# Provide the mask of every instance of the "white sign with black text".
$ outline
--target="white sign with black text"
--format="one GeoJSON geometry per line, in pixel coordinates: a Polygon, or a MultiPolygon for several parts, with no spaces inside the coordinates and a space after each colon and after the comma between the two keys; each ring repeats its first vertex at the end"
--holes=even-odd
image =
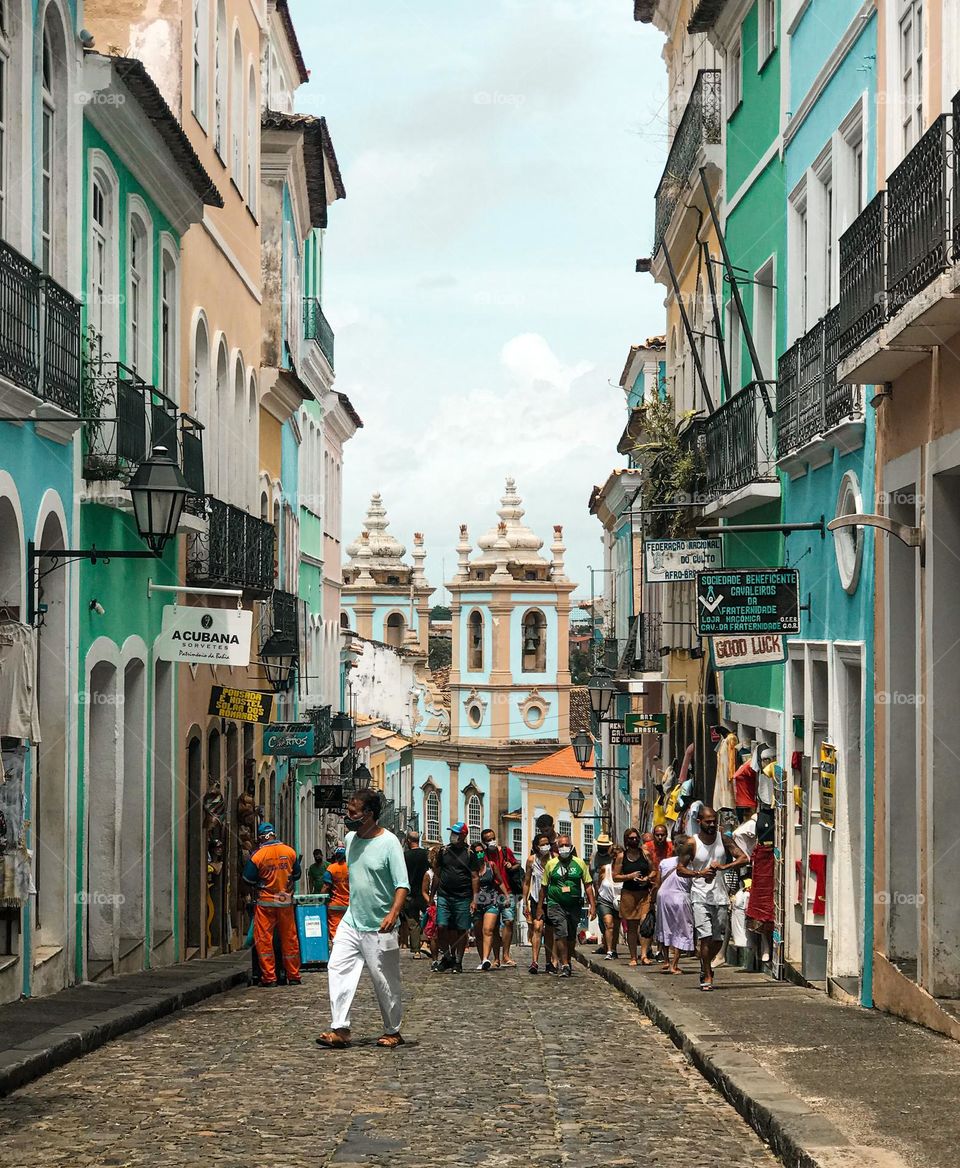
{"type": "Polygon", "coordinates": [[[720,670],[742,666],[781,662],[786,659],[786,649],[785,638],[779,634],[747,634],[740,636],[715,636],[709,638],[712,648],[715,669],[720,670]]]}
{"type": "Polygon", "coordinates": [[[681,582],[693,580],[698,571],[715,570],[722,567],[722,539],[708,539],[648,540],[644,542],[645,565],[645,583],[681,582]]]}
{"type": "Polygon", "coordinates": [[[157,658],[164,661],[245,667],[249,665],[253,614],[250,610],[212,609],[168,604],[163,610],[162,632],[157,642],[157,658]]]}

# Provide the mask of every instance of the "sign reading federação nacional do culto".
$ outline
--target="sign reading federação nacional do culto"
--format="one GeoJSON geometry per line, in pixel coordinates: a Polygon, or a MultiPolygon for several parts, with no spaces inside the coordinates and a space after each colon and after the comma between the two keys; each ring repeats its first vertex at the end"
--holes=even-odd
{"type": "Polygon", "coordinates": [[[273,702],[273,695],[269,693],[242,690],[225,687],[212,686],[208,713],[219,717],[257,723],[269,723],[273,702]]]}
{"type": "Polygon", "coordinates": [[[270,724],[264,727],[263,736],[263,752],[270,755],[296,757],[311,757],[315,755],[314,727],[312,723],[290,723],[288,724],[270,724]]]}
{"type": "Polygon", "coordinates": [[[681,582],[693,580],[699,571],[716,570],[722,567],[722,539],[649,540],[644,542],[644,563],[645,583],[681,582]]]}
{"type": "Polygon", "coordinates": [[[245,667],[249,665],[252,627],[252,611],[246,610],[201,608],[179,605],[169,605],[163,608],[161,634],[157,642],[157,655],[160,660],[175,662],[245,667]]]}
{"type": "Polygon", "coordinates": [[[783,635],[797,634],[800,630],[799,609],[799,573],[797,569],[752,569],[697,572],[697,635],[711,637],[753,635],[776,633],[783,635]]]}

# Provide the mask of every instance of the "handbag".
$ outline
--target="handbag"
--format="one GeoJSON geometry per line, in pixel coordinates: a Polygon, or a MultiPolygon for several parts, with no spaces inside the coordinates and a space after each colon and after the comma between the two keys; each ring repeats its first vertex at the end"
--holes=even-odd
{"type": "Polygon", "coordinates": [[[654,937],[656,925],[656,916],[655,909],[650,909],[639,926],[639,936],[647,940],[654,937]]]}

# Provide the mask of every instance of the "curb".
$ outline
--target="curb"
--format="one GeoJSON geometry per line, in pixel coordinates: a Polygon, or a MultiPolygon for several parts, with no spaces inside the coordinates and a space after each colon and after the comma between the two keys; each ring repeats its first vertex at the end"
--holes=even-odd
{"type": "Polygon", "coordinates": [[[249,984],[249,960],[241,966],[228,967],[186,980],[186,984],[168,991],[158,990],[137,997],[132,1001],[51,1029],[14,1047],[0,1051],[0,1098],[5,1096],[51,1071],[102,1046],[121,1035],[137,1030],[157,1020],[238,986],[249,984]]]}
{"type": "Polygon", "coordinates": [[[850,1163],[869,1164],[868,1149],[854,1145],[845,1134],[830,1121],[810,1108],[800,1097],[729,1040],[729,1036],[710,1029],[711,1022],[658,992],[630,984],[618,971],[577,952],[577,961],[629,998],[681,1050],[687,1059],[729,1102],[788,1168],[835,1168],[850,1163]]]}

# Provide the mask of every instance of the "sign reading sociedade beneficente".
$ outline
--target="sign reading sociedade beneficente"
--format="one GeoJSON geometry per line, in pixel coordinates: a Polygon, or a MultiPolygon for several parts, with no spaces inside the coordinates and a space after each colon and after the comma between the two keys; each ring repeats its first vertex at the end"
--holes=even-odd
{"type": "Polygon", "coordinates": [[[782,635],[798,634],[800,630],[799,607],[799,573],[796,568],[725,570],[697,573],[697,631],[700,636],[733,636],[778,633],[782,635]]]}

